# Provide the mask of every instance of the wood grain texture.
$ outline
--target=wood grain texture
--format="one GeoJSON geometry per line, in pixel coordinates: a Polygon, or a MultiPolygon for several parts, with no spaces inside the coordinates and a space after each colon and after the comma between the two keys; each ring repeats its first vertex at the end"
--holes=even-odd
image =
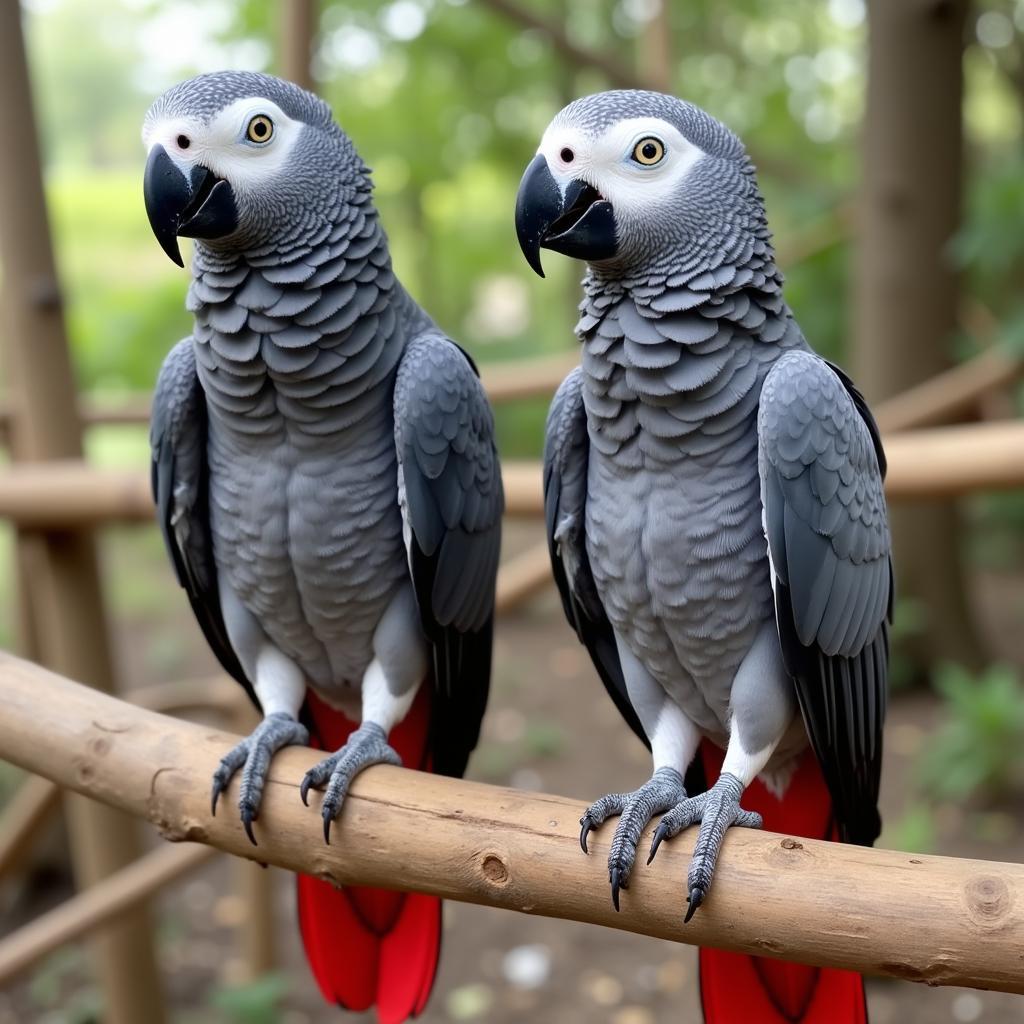
{"type": "Polygon", "coordinates": [[[0,757],[152,822],[167,839],[205,843],[228,852],[344,883],[418,890],[461,901],[608,926],[692,944],[702,944],[940,985],[961,985],[1024,993],[1024,866],[864,849],[744,830],[729,832],[709,900],[689,925],[683,925],[685,875],[694,835],[691,829],[666,845],[652,866],[639,865],[618,915],[610,906],[605,863],[610,833],[606,828],[592,837],[592,855],[581,854],[577,839],[582,802],[384,767],[371,768],[356,780],[330,847],[320,840],[319,796],[306,809],[299,800],[297,784],[318,755],[305,749],[287,749],[274,760],[256,833],[260,846],[251,847],[233,810],[234,785],[216,818],[209,816],[209,783],[215,764],[237,737],[210,728],[170,719],[80,686],[13,656],[0,654],[0,757]]]}

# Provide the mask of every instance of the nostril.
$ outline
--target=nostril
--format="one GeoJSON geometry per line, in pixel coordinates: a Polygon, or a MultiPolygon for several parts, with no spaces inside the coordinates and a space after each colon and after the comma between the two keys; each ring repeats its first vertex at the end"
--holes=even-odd
{"type": "Polygon", "coordinates": [[[575,154],[571,148],[565,147],[560,152],[560,156],[564,163],[569,163],[573,162],[575,154]]]}
{"type": "Polygon", "coordinates": [[[190,140],[188,136],[183,134],[178,134],[176,141],[178,146],[182,149],[188,149],[190,146],[190,140]]]}

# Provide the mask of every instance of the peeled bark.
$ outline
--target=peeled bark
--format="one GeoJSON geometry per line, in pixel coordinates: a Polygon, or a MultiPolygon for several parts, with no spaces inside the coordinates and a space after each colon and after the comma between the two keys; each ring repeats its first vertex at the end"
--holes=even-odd
{"type": "MultiPolygon", "coordinates": [[[[869,0],[869,62],[854,311],[854,367],[858,382],[874,402],[888,397],[949,368],[951,342],[957,319],[957,276],[947,251],[959,222],[963,176],[962,91],[962,53],[967,0],[869,0]]],[[[898,594],[918,599],[927,610],[927,625],[908,651],[922,669],[942,659],[977,667],[984,659],[965,593],[959,510],[952,504],[925,504],[892,510],[898,594]]]]}

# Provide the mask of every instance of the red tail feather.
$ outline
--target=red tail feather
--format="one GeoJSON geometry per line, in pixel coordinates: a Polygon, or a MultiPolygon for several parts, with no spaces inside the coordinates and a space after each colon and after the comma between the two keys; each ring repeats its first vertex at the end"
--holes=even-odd
{"type": "MultiPolygon", "coordinates": [[[[325,1000],[352,1010],[365,1010],[376,1004],[379,1024],[399,1024],[423,1011],[433,984],[440,951],[441,901],[435,897],[356,887],[337,889],[321,879],[301,875],[297,876],[300,928],[308,961],[325,1000]]],[[[424,685],[406,719],[393,729],[389,740],[406,766],[429,770],[428,736],[430,719],[430,690],[424,685]]],[[[310,693],[307,702],[314,726],[315,745],[333,751],[342,746],[356,725],[310,693]]]]}
{"type": "MultiPolygon", "coordinates": [[[[775,960],[702,948],[699,953],[701,994],[706,1024],[867,1024],[863,979],[858,974],[829,968],[817,968],[775,960]]],[[[836,839],[829,794],[813,754],[809,749],[803,756],[781,802],[757,780],[744,792],[743,808],[761,813],[767,830],[814,838],[836,839]]],[[[723,755],[718,748],[704,741],[700,749],[708,785],[712,785],[720,773],[723,755]]]]}

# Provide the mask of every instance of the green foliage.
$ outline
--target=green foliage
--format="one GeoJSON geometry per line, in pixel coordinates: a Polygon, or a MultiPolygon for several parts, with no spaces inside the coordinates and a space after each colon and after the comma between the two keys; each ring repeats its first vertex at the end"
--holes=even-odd
{"type": "Polygon", "coordinates": [[[230,1024],[278,1024],[281,1015],[279,1004],[289,990],[289,981],[285,975],[278,973],[268,973],[254,982],[244,985],[219,988],[210,996],[210,1002],[213,1007],[223,1012],[230,1024]]]}
{"type": "Polygon", "coordinates": [[[565,748],[565,736],[563,731],[555,722],[545,719],[532,719],[527,726],[524,738],[524,747],[530,759],[543,758],[550,758],[559,754],[565,748]]]}
{"type": "Polygon", "coordinates": [[[921,801],[912,804],[896,822],[883,822],[883,833],[878,844],[884,847],[909,852],[927,853],[935,849],[937,841],[937,832],[933,807],[927,801],[921,801]]]}
{"type": "Polygon", "coordinates": [[[945,720],[922,756],[920,763],[921,779],[928,793],[940,799],[961,800],[974,796],[994,801],[1024,786],[1024,763],[1020,757],[1024,746],[1024,687],[1017,670],[997,664],[976,677],[960,666],[945,666],[934,684],[945,702],[945,720]]]}
{"type": "Polygon", "coordinates": [[[83,972],[88,968],[82,946],[69,946],[54,952],[33,972],[28,984],[28,997],[36,1011],[32,1018],[43,1024],[98,1024],[102,1019],[102,996],[94,986],[81,984],[83,972]]]}
{"type": "Polygon", "coordinates": [[[895,691],[905,689],[913,683],[917,665],[915,661],[907,652],[907,645],[924,634],[927,623],[927,607],[920,601],[904,597],[897,597],[893,610],[893,620],[890,631],[891,651],[889,665],[889,678],[890,688],[895,691]]]}
{"type": "Polygon", "coordinates": [[[142,389],[151,387],[162,359],[173,343],[188,333],[192,322],[183,305],[186,280],[182,273],[167,272],[171,266],[152,243],[136,172],[97,172],[89,170],[55,175],[49,181],[48,195],[55,232],[60,242],[57,248],[61,273],[67,296],[67,321],[81,384],[88,389],[142,389]]]}

